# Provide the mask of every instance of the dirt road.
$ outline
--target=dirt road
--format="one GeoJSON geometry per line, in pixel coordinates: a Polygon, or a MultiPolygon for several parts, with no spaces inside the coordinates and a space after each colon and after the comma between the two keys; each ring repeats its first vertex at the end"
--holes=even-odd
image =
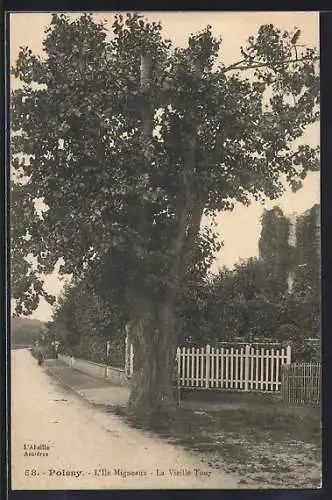
{"type": "Polygon", "coordinates": [[[240,478],[227,474],[220,470],[208,468],[194,455],[148,434],[128,426],[116,416],[105,413],[86,404],[78,397],[62,388],[40,368],[27,350],[14,350],[11,359],[12,367],[11,409],[12,441],[11,445],[12,461],[12,489],[163,489],[208,488],[221,489],[238,488],[240,478]]]}

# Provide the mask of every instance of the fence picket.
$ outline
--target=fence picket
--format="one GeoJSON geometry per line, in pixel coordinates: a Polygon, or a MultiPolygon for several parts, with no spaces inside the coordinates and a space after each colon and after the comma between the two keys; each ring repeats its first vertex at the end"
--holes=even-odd
{"type": "Polygon", "coordinates": [[[245,350],[244,369],[245,372],[244,377],[244,390],[247,391],[249,390],[248,381],[249,383],[249,361],[250,347],[247,345],[246,344],[245,350]]]}
{"type": "Polygon", "coordinates": [[[219,370],[219,360],[220,362],[219,348],[217,348],[216,351],[216,386],[218,389],[220,385],[219,370]]]}
{"type": "Polygon", "coordinates": [[[270,376],[271,386],[271,390],[274,390],[275,384],[275,372],[274,367],[275,355],[274,348],[272,348],[271,351],[271,369],[270,376]]]}
{"type": "Polygon", "coordinates": [[[221,348],[220,361],[221,364],[220,369],[220,387],[223,388],[224,388],[224,349],[223,347],[221,348]]]}
{"type": "Polygon", "coordinates": [[[200,386],[203,387],[204,383],[204,364],[205,358],[204,349],[202,346],[201,350],[200,359],[200,379],[200,386]]]}
{"type": "Polygon", "coordinates": [[[187,385],[190,385],[190,365],[189,348],[187,348],[186,351],[186,379],[187,385]]]}
{"type": "Polygon", "coordinates": [[[207,345],[206,348],[206,352],[205,357],[206,357],[205,376],[205,387],[208,388],[209,388],[210,376],[210,361],[211,363],[210,354],[210,345],[207,345]]]}
{"type": "Polygon", "coordinates": [[[267,350],[265,360],[265,391],[268,391],[269,389],[269,379],[270,375],[269,370],[270,366],[269,361],[269,350],[267,350]]]}
{"type": "Polygon", "coordinates": [[[262,347],[261,351],[260,360],[260,389],[261,391],[264,390],[264,350],[262,347]]]}
{"type": "Polygon", "coordinates": [[[235,388],[238,389],[239,376],[238,372],[239,368],[239,358],[238,347],[235,351],[235,388]]]}
{"type": "Polygon", "coordinates": [[[199,373],[200,355],[199,350],[200,349],[196,348],[195,355],[196,368],[195,379],[195,387],[198,387],[199,381],[199,373]]]}
{"type": "Polygon", "coordinates": [[[259,351],[260,350],[256,349],[255,362],[255,384],[254,389],[257,390],[259,389],[259,351]]]}
{"type": "Polygon", "coordinates": [[[249,389],[252,390],[254,389],[253,381],[254,379],[254,350],[252,347],[250,350],[249,360],[250,358],[250,376],[249,389]]]}
{"type": "Polygon", "coordinates": [[[230,388],[233,388],[234,372],[234,351],[233,347],[231,347],[230,352],[230,384],[230,388]]]}
{"type": "Polygon", "coordinates": [[[184,386],[186,386],[185,374],[186,358],[186,349],[184,346],[182,349],[181,359],[181,363],[182,367],[181,372],[182,376],[181,377],[181,384],[184,386]]]}
{"type": "Polygon", "coordinates": [[[215,370],[215,358],[214,347],[212,347],[211,350],[211,364],[210,371],[211,369],[210,378],[210,387],[214,388],[215,370]]]}
{"type": "Polygon", "coordinates": [[[192,387],[194,384],[194,377],[195,359],[195,349],[196,348],[192,347],[191,352],[189,355],[190,362],[191,366],[191,377],[190,382],[192,387]]]}
{"type": "Polygon", "coordinates": [[[277,348],[276,355],[276,366],[275,379],[276,383],[275,386],[276,390],[279,390],[279,384],[280,386],[279,377],[279,366],[280,354],[278,349],[277,348]]]}
{"type": "Polygon", "coordinates": [[[240,352],[240,389],[243,389],[243,381],[244,363],[244,352],[243,347],[241,347],[240,352]]]}
{"type": "Polygon", "coordinates": [[[229,351],[229,350],[230,349],[226,348],[225,353],[225,386],[227,390],[229,386],[229,351]]]}

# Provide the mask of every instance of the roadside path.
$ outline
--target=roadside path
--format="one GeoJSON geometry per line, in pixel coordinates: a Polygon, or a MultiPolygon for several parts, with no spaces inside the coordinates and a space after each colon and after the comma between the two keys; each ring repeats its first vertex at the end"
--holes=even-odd
{"type": "Polygon", "coordinates": [[[64,387],[68,388],[89,402],[95,405],[116,406],[126,406],[129,397],[130,389],[127,387],[113,385],[110,380],[97,378],[74,369],[65,364],[59,360],[46,360],[44,367],[46,371],[62,384],[64,387]]]}

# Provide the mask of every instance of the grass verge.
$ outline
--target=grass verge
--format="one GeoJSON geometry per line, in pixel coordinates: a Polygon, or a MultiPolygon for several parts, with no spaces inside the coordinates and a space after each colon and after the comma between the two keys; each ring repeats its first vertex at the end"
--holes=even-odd
{"type": "Polygon", "coordinates": [[[160,420],[147,424],[128,421],[123,407],[113,407],[108,410],[119,415],[132,425],[139,428],[144,428],[157,434],[171,443],[180,445],[198,454],[204,462],[214,468],[220,468],[230,473],[240,474],[242,484],[258,488],[318,488],[321,484],[321,417],[319,408],[291,407],[283,405],[278,398],[267,394],[218,394],[205,400],[197,401],[197,394],[186,396],[172,421],[164,422],[160,420]]]}

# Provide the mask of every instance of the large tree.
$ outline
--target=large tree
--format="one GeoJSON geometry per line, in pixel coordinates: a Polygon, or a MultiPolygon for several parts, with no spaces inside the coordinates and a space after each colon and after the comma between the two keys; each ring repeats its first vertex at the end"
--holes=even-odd
{"type": "MultiPolygon", "coordinates": [[[[93,264],[96,270],[115,265],[130,312],[130,321],[135,353],[133,382],[128,412],[145,416],[173,409],[172,379],[175,351],[175,311],[184,278],[192,265],[199,235],[207,249],[215,241],[212,228],[200,229],[203,215],[214,216],[218,211],[232,209],[235,202],[247,204],[254,198],[267,197],[275,199],[284,191],[284,177],[296,190],[308,171],[318,168],[317,151],[303,145],[292,149],[291,142],[301,136],[306,126],[317,120],[319,86],[316,64],[318,58],[314,49],[295,47],[292,33],[281,32],[272,25],[263,25],[242,50],[242,59],[229,66],[222,64],[222,42],[213,37],[210,25],[204,31],[189,36],[187,48],[173,48],[170,41],[162,39],[162,24],[148,22],[139,14],[115,15],[112,38],[107,38],[105,25],[94,22],[91,14],[74,19],[63,14],[55,14],[45,32],[43,57],[35,56],[28,47],[21,50],[13,72],[23,85],[12,94],[13,166],[26,183],[21,188],[26,200],[42,199],[46,208],[41,217],[31,212],[24,228],[31,238],[27,241],[24,234],[15,234],[15,246],[37,257],[39,272],[51,272],[60,257],[65,262],[60,271],[78,276],[93,264]]],[[[18,297],[25,303],[24,293],[18,297]]]]}

